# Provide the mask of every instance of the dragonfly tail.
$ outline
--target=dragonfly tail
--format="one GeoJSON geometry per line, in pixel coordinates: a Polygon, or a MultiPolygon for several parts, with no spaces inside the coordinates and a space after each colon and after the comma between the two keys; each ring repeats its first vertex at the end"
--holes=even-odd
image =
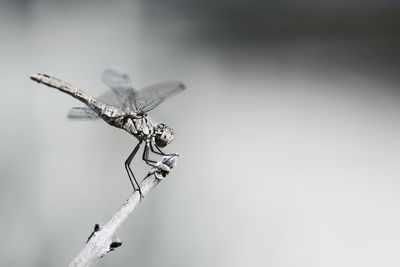
{"type": "Polygon", "coordinates": [[[105,104],[100,102],[83,91],[72,85],[56,78],[45,74],[33,74],[29,77],[34,81],[44,84],[50,87],[58,89],[62,92],[70,95],[87,105],[89,107],[100,116],[104,112],[105,104]]]}

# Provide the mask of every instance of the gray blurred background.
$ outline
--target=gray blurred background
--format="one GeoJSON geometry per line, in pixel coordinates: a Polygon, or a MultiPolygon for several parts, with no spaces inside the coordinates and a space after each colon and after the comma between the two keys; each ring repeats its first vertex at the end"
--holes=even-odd
{"type": "MultiPolygon", "coordinates": [[[[400,90],[400,54],[399,50],[400,4],[395,0],[217,1],[150,0],[132,1],[77,1],[11,0],[0,2],[0,64],[2,99],[0,110],[0,215],[2,244],[0,266],[66,266],[83,246],[95,223],[105,222],[130,194],[131,189],[123,163],[136,144],[134,137],[103,122],[78,122],[67,120],[66,114],[69,108],[80,103],[71,97],[28,80],[28,74],[39,72],[59,77],[95,96],[107,90],[99,75],[105,67],[115,66],[125,69],[131,74],[137,88],[166,80],[177,79],[186,83],[189,89],[161,105],[151,113],[155,120],[166,123],[179,132],[167,151],[181,153],[179,164],[170,176],[146,198],[117,234],[124,242],[122,247],[97,262],[95,266],[394,266],[400,266],[400,180],[400,90]]],[[[149,168],[138,158],[132,167],[141,178],[149,168]]]]}

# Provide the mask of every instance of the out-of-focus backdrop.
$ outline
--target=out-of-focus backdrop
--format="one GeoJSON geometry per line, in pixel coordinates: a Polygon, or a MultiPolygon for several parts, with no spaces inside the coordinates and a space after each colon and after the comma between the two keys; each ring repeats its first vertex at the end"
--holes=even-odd
{"type": "MultiPolygon", "coordinates": [[[[170,176],[146,198],[117,234],[124,242],[122,247],[97,262],[95,266],[359,266],[399,266],[400,236],[400,76],[400,54],[399,50],[400,4],[394,0],[342,1],[294,1],[213,1],[153,0],[131,1],[78,1],[11,0],[0,2],[0,71],[1,75],[0,136],[0,206],[1,266],[65,266],[73,259],[84,244],[95,223],[105,222],[132,191],[122,164],[137,143],[133,137],[102,122],[74,122],[66,118],[67,109],[79,103],[71,97],[29,80],[28,75],[35,72],[46,73],[65,80],[96,96],[108,90],[99,77],[103,69],[110,66],[122,67],[131,74],[137,88],[166,80],[177,79],[186,83],[188,90],[157,107],[151,114],[155,120],[166,123],[179,132],[167,151],[181,153],[179,164],[170,176]]],[[[138,158],[132,166],[141,178],[149,168],[138,158]]]]}

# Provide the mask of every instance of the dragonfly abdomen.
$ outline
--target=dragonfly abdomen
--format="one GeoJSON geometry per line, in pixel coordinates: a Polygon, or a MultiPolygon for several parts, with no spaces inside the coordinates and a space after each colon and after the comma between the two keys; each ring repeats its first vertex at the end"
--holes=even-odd
{"type": "Polygon", "coordinates": [[[70,95],[87,105],[89,107],[100,116],[107,110],[107,105],[95,99],[85,92],[70,84],[56,78],[49,76],[45,74],[34,74],[29,77],[33,80],[39,83],[42,83],[50,87],[56,88],[62,92],[70,95]]]}

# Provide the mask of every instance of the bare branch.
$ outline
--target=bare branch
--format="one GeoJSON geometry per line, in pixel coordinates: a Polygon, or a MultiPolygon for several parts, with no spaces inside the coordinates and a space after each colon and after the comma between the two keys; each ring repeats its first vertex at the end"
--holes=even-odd
{"type": "MultiPolygon", "coordinates": [[[[75,259],[70,263],[69,267],[88,266],[96,260],[102,257],[122,244],[120,240],[114,237],[114,235],[117,230],[138,205],[140,202],[140,195],[138,191],[134,191],[120,209],[116,212],[106,224],[102,226],[96,224],[94,231],[89,237],[88,241],[75,259]]],[[[177,163],[178,154],[173,156],[164,156],[158,163],[158,168],[154,168],[150,171],[145,179],[141,182],[140,186],[143,196],[147,195],[165,176],[177,163]]]]}

